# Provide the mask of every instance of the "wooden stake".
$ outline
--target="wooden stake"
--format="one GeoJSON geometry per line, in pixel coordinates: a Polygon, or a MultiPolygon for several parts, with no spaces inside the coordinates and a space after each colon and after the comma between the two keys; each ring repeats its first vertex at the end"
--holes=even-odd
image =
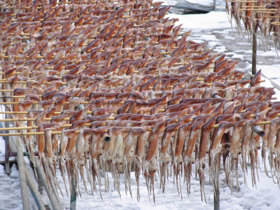
{"type": "Polygon", "coordinates": [[[257,42],[256,33],[255,31],[256,27],[254,21],[253,22],[253,38],[252,42],[253,40],[252,47],[252,75],[255,75],[257,70],[256,71],[257,55],[257,42]]]}
{"type": "Polygon", "coordinates": [[[77,180],[74,176],[74,166],[72,166],[70,170],[71,170],[71,187],[70,191],[71,189],[70,204],[70,210],[76,210],[76,198],[77,194],[76,196],[77,186],[77,180]]]}
{"type": "MultiPolygon", "coordinates": [[[[4,137],[5,143],[5,173],[8,175],[10,175],[11,172],[9,160],[10,154],[10,140],[9,136],[5,136],[7,137],[4,137]]],[[[6,121],[5,123],[5,127],[9,127],[9,123],[10,125],[9,121],[6,121]]],[[[8,114],[5,114],[5,119],[9,118],[8,117],[8,114]]],[[[4,132],[7,133],[9,133],[9,131],[4,132]]],[[[5,110],[7,110],[6,108],[5,106],[5,110]]]]}
{"type": "Polygon", "coordinates": [[[45,173],[37,157],[35,160],[35,167],[38,173],[38,175],[41,179],[44,187],[47,193],[51,203],[53,209],[55,210],[59,210],[63,209],[61,204],[60,203],[57,199],[55,195],[52,190],[49,189],[49,185],[47,184],[46,177],[45,173]]]}
{"type": "MultiPolygon", "coordinates": [[[[5,142],[5,173],[8,175],[10,175],[11,172],[9,159],[10,155],[10,151],[9,140],[9,136],[5,136],[4,138],[5,142]]],[[[8,133],[8,132],[9,131],[5,132],[8,133]]]]}
{"type": "Polygon", "coordinates": [[[213,10],[216,11],[216,0],[213,0],[213,10]]]}
{"type": "Polygon", "coordinates": [[[214,160],[214,163],[211,163],[215,165],[214,167],[215,169],[214,168],[215,172],[213,173],[217,175],[215,176],[214,177],[214,182],[213,180],[214,184],[213,182],[214,188],[214,210],[220,210],[220,197],[219,182],[220,178],[219,174],[220,170],[220,161],[221,161],[220,159],[221,155],[219,154],[217,158],[219,160],[214,160]]]}
{"type": "Polygon", "coordinates": [[[23,208],[24,210],[28,210],[30,209],[30,205],[28,193],[27,186],[25,168],[24,158],[23,153],[23,151],[22,144],[23,146],[22,139],[19,138],[16,143],[17,153],[17,158],[18,168],[20,180],[21,192],[23,208]]]}
{"type": "Polygon", "coordinates": [[[27,170],[25,170],[25,174],[28,186],[31,193],[33,197],[38,208],[38,209],[43,210],[45,210],[46,209],[43,201],[40,194],[37,189],[37,188],[34,183],[31,177],[31,176],[27,170]]]}

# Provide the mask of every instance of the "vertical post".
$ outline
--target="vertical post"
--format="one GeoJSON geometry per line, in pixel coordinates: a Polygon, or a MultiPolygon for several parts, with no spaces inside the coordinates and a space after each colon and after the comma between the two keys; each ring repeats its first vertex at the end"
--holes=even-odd
{"type": "Polygon", "coordinates": [[[21,192],[23,208],[25,210],[30,209],[30,205],[28,193],[27,184],[26,179],[24,158],[23,154],[23,150],[21,142],[21,138],[18,138],[16,141],[17,154],[17,158],[19,174],[20,180],[21,192]]]}
{"type": "Polygon", "coordinates": [[[29,187],[31,193],[33,197],[37,207],[40,210],[44,210],[46,209],[44,205],[44,203],[41,197],[41,196],[38,191],[30,175],[27,170],[25,170],[27,182],[27,184],[29,187]]]}
{"type": "Polygon", "coordinates": [[[253,38],[252,42],[253,40],[252,47],[252,75],[255,75],[256,74],[256,70],[257,54],[257,42],[256,33],[254,21],[253,22],[253,38]]]}
{"type": "MultiPolygon", "coordinates": [[[[10,175],[11,172],[9,160],[10,154],[9,138],[9,136],[5,136],[4,138],[5,142],[5,173],[8,175],[10,175]]],[[[5,127],[9,127],[9,123],[7,120],[5,123],[5,127]]],[[[5,119],[9,118],[8,117],[7,113],[6,115],[5,113],[5,119]]],[[[9,133],[8,129],[5,133],[9,133]]],[[[6,107],[5,110],[6,111],[7,111],[6,107]]]]}
{"type": "Polygon", "coordinates": [[[36,165],[35,166],[37,171],[38,177],[40,177],[42,181],[42,183],[47,193],[53,209],[55,210],[59,210],[63,209],[62,206],[56,196],[56,194],[55,192],[51,190],[50,184],[47,183],[46,179],[46,175],[43,169],[43,168],[40,163],[41,163],[38,159],[37,157],[35,160],[36,165]]]}
{"type": "Polygon", "coordinates": [[[215,165],[216,163],[215,169],[215,173],[213,173],[217,176],[214,177],[214,210],[220,210],[220,196],[219,185],[219,181],[220,165],[220,159],[221,155],[218,155],[217,159],[215,165]]]}
{"type": "Polygon", "coordinates": [[[9,137],[7,136],[4,137],[5,143],[5,173],[8,175],[12,174],[11,173],[10,165],[9,161],[10,153],[9,141],[9,137]]]}
{"type": "Polygon", "coordinates": [[[217,189],[215,189],[214,196],[214,210],[220,210],[220,195],[219,188],[217,189]]]}
{"type": "Polygon", "coordinates": [[[213,10],[216,11],[216,0],[213,0],[213,10]]]}
{"type": "Polygon", "coordinates": [[[72,166],[71,169],[71,190],[70,205],[70,210],[76,210],[76,192],[77,184],[77,180],[74,176],[74,171],[72,166]]]}

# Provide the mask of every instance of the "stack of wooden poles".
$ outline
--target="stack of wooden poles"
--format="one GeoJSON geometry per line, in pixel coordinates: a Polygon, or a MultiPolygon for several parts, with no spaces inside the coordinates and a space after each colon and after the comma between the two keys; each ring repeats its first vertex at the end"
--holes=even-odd
{"type": "Polygon", "coordinates": [[[136,198],[140,199],[139,184],[141,174],[145,177],[148,190],[155,200],[154,188],[155,176],[159,176],[160,186],[164,192],[167,178],[171,176],[175,177],[178,193],[182,193],[181,185],[185,183],[189,193],[191,186],[191,178],[194,174],[200,179],[202,200],[205,200],[204,189],[205,179],[209,179],[217,191],[220,169],[225,171],[227,182],[231,187],[235,177],[238,185],[239,169],[247,173],[249,162],[252,175],[252,182],[255,186],[258,163],[258,153],[261,152],[266,169],[268,159],[270,170],[265,171],[279,183],[280,155],[280,103],[273,100],[274,89],[261,86],[261,71],[248,80],[244,78],[244,72],[233,70],[238,62],[226,59],[224,54],[214,54],[203,45],[187,39],[190,32],[182,32],[181,25],[175,25],[177,20],[165,17],[169,8],[148,0],[131,1],[127,0],[114,1],[72,0],[4,0],[0,5],[0,27],[1,97],[4,105],[10,117],[1,121],[14,122],[13,127],[1,128],[9,133],[1,133],[1,136],[19,136],[18,141],[24,141],[24,149],[30,154],[30,160],[46,174],[47,185],[63,193],[57,179],[58,168],[65,184],[66,192],[74,189],[78,193],[82,183],[87,193],[100,192],[103,185],[108,190],[109,182],[108,173],[112,173],[115,188],[120,194],[120,173],[125,175],[125,191],[131,192],[131,173],[135,172],[138,189],[136,198]],[[209,172],[209,178],[204,172],[209,172]]]}

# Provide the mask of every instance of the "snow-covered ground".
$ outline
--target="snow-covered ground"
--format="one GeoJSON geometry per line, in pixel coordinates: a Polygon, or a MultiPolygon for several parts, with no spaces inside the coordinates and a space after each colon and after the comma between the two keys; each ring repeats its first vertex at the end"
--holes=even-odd
{"type": "MultiPolygon", "coordinates": [[[[152,202],[152,198],[148,195],[145,182],[143,176],[140,184],[141,198],[140,202],[137,202],[136,195],[136,182],[132,174],[132,187],[133,197],[124,193],[124,179],[122,176],[121,191],[121,199],[111,184],[109,192],[102,192],[103,200],[99,197],[97,191],[93,196],[83,193],[81,198],[77,200],[77,209],[100,209],[118,210],[139,209],[144,210],[152,209],[156,210],[183,209],[213,209],[213,198],[212,185],[207,182],[205,187],[207,203],[201,202],[199,180],[192,177],[191,193],[188,197],[185,186],[182,182],[183,194],[183,200],[177,194],[176,186],[171,179],[167,183],[165,193],[162,193],[159,187],[159,179],[156,183],[156,203],[152,202]]],[[[236,67],[247,72],[250,72],[251,48],[250,40],[237,33],[235,28],[232,28],[226,12],[212,12],[207,14],[193,15],[181,15],[169,14],[170,17],[179,18],[178,24],[183,24],[184,30],[193,30],[190,39],[199,42],[207,42],[207,46],[215,52],[226,53],[230,58],[239,60],[240,64],[236,67]]],[[[280,191],[277,185],[273,183],[271,179],[266,176],[263,171],[261,160],[260,159],[259,181],[256,188],[251,188],[250,174],[247,175],[248,185],[244,185],[243,174],[240,170],[240,188],[238,192],[235,188],[232,192],[226,185],[221,174],[221,192],[220,201],[221,209],[229,210],[234,209],[234,210],[243,209],[276,210],[280,209],[280,204],[279,199],[280,195],[280,191]]],[[[0,166],[0,210],[11,209],[22,210],[19,184],[18,173],[14,166],[12,169],[12,173],[10,177],[5,175],[3,166],[0,166]]],[[[276,51],[272,48],[265,51],[259,48],[258,55],[258,69],[262,69],[263,75],[267,80],[262,85],[268,87],[280,85],[280,75],[279,71],[280,65],[280,60],[277,56],[276,51]]],[[[0,141],[0,159],[3,160],[4,152],[4,140],[0,141]]],[[[64,197],[62,200],[65,207],[69,209],[70,201],[70,197],[64,197]]],[[[212,3],[212,0],[191,0],[197,3],[208,4],[212,3]]],[[[278,100],[280,100],[280,94],[279,90],[275,90],[278,100]]],[[[221,4],[222,0],[217,0],[217,3],[221,4]]]]}
{"type": "MultiPolygon", "coordinates": [[[[178,3],[182,3],[186,2],[194,4],[197,4],[203,6],[212,7],[214,3],[214,0],[155,0],[157,1],[164,2],[165,5],[174,5],[178,3]]],[[[216,6],[223,6],[224,4],[224,0],[216,0],[216,6]]]]}
{"type": "MultiPolygon", "coordinates": [[[[1,164],[0,167],[0,210],[13,209],[22,209],[22,205],[20,201],[21,197],[20,191],[19,174],[15,166],[12,167],[12,171],[11,176],[7,176],[5,173],[4,168],[1,164]]],[[[5,145],[3,140],[1,137],[0,142],[0,160],[3,160],[4,158],[5,145]]]]}
{"type": "MultiPolygon", "coordinates": [[[[176,24],[182,24],[183,28],[187,31],[191,30],[192,32],[189,39],[200,43],[205,42],[207,43],[207,47],[215,52],[226,54],[228,58],[240,61],[236,69],[251,73],[251,60],[252,48],[250,36],[243,33],[239,33],[235,26],[234,21],[232,24],[228,14],[224,11],[219,11],[217,12],[212,12],[205,14],[191,14],[187,15],[169,14],[169,18],[178,18],[179,20],[176,24]]],[[[280,100],[279,94],[280,86],[280,74],[279,70],[280,66],[280,60],[278,56],[278,52],[274,49],[271,41],[263,39],[258,39],[257,65],[257,69],[262,71],[262,75],[266,82],[261,85],[268,87],[277,87],[274,92],[278,93],[278,100],[280,100]],[[272,44],[270,46],[266,43],[272,44]]]]}

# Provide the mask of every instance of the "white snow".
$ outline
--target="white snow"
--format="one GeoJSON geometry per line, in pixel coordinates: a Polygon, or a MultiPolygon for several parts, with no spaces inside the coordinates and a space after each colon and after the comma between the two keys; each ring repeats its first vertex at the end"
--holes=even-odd
{"type": "MultiPolygon", "coordinates": [[[[214,0],[181,0],[183,1],[177,0],[156,0],[153,2],[164,2],[164,5],[174,5],[179,2],[182,3],[186,2],[200,5],[205,6],[213,6],[214,2],[214,0]]],[[[223,0],[216,0],[216,4],[219,5],[223,3],[223,0]]]]}
{"type": "Polygon", "coordinates": [[[224,12],[210,12],[208,13],[203,15],[199,14],[188,14],[184,15],[172,14],[168,14],[168,17],[173,18],[179,18],[179,22],[175,22],[178,24],[182,24],[183,28],[190,29],[188,30],[199,29],[205,29],[203,30],[212,29],[217,29],[230,28],[231,26],[230,22],[228,20],[227,14],[224,12]]]}
{"type": "Polygon", "coordinates": [[[198,4],[206,6],[214,5],[213,4],[214,1],[212,0],[198,0],[200,1],[196,0],[187,0],[187,2],[191,3],[198,4]]]}
{"type": "MultiPolygon", "coordinates": [[[[16,209],[18,210],[22,209],[21,196],[19,178],[19,174],[15,166],[11,167],[12,171],[11,176],[7,176],[4,171],[4,168],[1,164],[0,167],[0,210],[12,209],[16,209]]],[[[1,160],[3,160],[3,154],[0,153],[1,160]]],[[[0,142],[4,142],[2,141],[0,140],[0,142]]],[[[1,143],[1,147],[2,149],[2,145],[1,143]]]]}

